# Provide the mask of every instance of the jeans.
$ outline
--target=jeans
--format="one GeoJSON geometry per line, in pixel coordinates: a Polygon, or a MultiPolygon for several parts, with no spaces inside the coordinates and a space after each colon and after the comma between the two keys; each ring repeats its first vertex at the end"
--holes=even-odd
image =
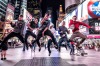
{"type": "Polygon", "coordinates": [[[71,48],[70,55],[73,55],[74,53],[74,44],[70,44],[71,48]]]}
{"type": "Polygon", "coordinates": [[[63,42],[67,43],[65,45],[66,50],[67,49],[67,45],[70,49],[70,45],[69,45],[67,37],[64,37],[60,38],[60,39],[58,43],[59,45],[59,52],[60,50],[61,45],[62,47],[62,42],[63,42]]]}

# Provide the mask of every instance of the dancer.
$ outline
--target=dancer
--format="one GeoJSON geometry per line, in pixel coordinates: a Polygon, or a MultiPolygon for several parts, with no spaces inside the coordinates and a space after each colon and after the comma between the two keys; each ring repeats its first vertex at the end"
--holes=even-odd
{"type": "MultiPolygon", "coordinates": [[[[53,42],[51,37],[49,35],[48,38],[48,43],[47,48],[48,46],[49,57],[51,54],[50,46],[52,45],[52,41],[53,42]]],[[[52,33],[54,36],[56,41],[56,30],[54,29],[54,25],[51,25],[49,29],[52,33]]]]}
{"type": "MultiPolygon", "coordinates": [[[[1,46],[3,50],[7,50],[8,46],[7,47],[7,42],[10,38],[14,37],[18,37],[21,41],[24,45],[24,43],[23,32],[25,24],[25,22],[23,20],[23,15],[19,15],[19,17],[17,23],[16,21],[14,25],[12,22],[7,22],[10,24],[11,24],[12,27],[14,27],[14,31],[7,35],[4,39],[1,44],[1,46]]],[[[3,59],[7,60],[6,59],[6,58],[3,59]]],[[[4,53],[6,54],[5,51],[4,53]]],[[[1,58],[1,60],[2,59],[4,58],[1,58]]],[[[0,55],[2,56],[2,54],[0,55]]]]}
{"type": "Polygon", "coordinates": [[[34,40],[32,44],[34,44],[36,41],[39,47],[39,52],[41,50],[41,46],[39,41],[41,37],[44,37],[42,36],[47,35],[51,37],[53,41],[54,45],[55,43],[55,48],[58,48],[57,43],[53,35],[49,29],[48,30],[50,23],[51,22],[47,19],[50,17],[48,13],[47,12],[41,22],[41,28],[40,26],[39,31],[35,41],[34,40]]]}
{"type": "MultiPolygon", "coordinates": [[[[25,42],[28,50],[28,44],[27,39],[30,35],[35,38],[36,38],[36,34],[32,31],[37,30],[38,32],[38,19],[36,17],[33,22],[33,20],[27,24],[28,28],[25,35],[25,42]]],[[[23,51],[25,51],[25,47],[24,45],[23,51]]],[[[31,49],[32,47],[32,45],[30,44],[31,49]]]]}
{"type": "Polygon", "coordinates": [[[59,32],[61,37],[58,43],[59,45],[59,51],[60,53],[60,48],[62,44],[62,42],[65,42],[66,44],[65,48],[67,49],[67,45],[69,47],[68,43],[68,39],[66,33],[66,31],[69,35],[69,32],[67,28],[65,26],[65,22],[64,20],[62,26],[59,27],[59,31],[57,32],[59,32]]]}
{"type": "MultiPolygon", "coordinates": [[[[1,60],[6,60],[6,54],[8,47],[6,44],[2,44],[1,46],[2,40],[0,40],[0,44],[1,54],[1,60]]],[[[0,22],[5,22],[5,17],[3,15],[0,20],[2,21],[0,22]]],[[[2,38],[3,40],[3,37],[2,38]]]]}
{"type": "Polygon", "coordinates": [[[70,19],[69,27],[72,28],[73,26],[73,31],[72,29],[73,33],[70,39],[70,41],[73,41],[77,43],[76,47],[77,46],[78,48],[80,44],[82,44],[87,37],[81,33],[79,31],[79,26],[82,25],[88,27],[86,28],[90,28],[90,26],[82,22],[76,21],[77,19],[76,15],[75,17],[74,15],[71,21],[70,19]],[[81,37],[83,39],[79,42],[77,42],[72,39],[76,38],[77,37],[81,37]]]}
{"type": "Polygon", "coordinates": [[[13,37],[17,37],[22,41],[20,42],[24,43],[23,32],[25,24],[25,22],[23,20],[23,15],[19,15],[18,21],[16,22],[15,23],[15,24],[11,22],[7,22],[10,24],[11,24],[12,27],[14,27],[14,31],[7,35],[4,39],[1,44],[2,45],[8,41],[8,39],[12,38],[13,37]]]}

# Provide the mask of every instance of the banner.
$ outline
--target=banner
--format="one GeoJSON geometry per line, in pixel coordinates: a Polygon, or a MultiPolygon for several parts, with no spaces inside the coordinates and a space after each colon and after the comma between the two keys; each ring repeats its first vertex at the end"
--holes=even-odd
{"type": "Polygon", "coordinates": [[[24,10],[23,15],[23,19],[25,22],[24,35],[25,35],[27,29],[27,25],[32,19],[33,18],[31,14],[25,9],[24,10]]]}
{"type": "Polygon", "coordinates": [[[100,18],[100,1],[96,0],[90,0],[87,5],[88,10],[88,14],[93,18],[100,18]]]}
{"type": "Polygon", "coordinates": [[[6,12],[6,20],[11,21],[13,21],[14,15],[14,10],[15,8],[10,4],[8,4],[6,12]]]}

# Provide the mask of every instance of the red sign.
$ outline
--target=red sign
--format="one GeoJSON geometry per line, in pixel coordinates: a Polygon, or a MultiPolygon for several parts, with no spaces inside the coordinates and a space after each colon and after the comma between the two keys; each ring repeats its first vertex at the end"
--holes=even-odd
{"type": "Polygon", "coordinates": [[[96,0],[90,0],[87,6],[88,10],[88,14],[93,18],[100,18],[100,1],[96,0]]]}

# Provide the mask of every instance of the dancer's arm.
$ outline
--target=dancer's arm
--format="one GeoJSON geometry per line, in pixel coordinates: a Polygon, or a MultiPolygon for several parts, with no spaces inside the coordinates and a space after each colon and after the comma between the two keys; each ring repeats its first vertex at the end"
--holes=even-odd
{"type": "Polygon", "coordinates": [[[44,36],[44,32],[48,29],[49,29],[50,22],[49,20],[47,26],[42,33],[43,37],[44,36]]]}
{"type": "Polygon", "coordinates": [[[87,27],[88,28],[92,28],[90,26],[82,22],[79,22],[81,26],[82,25],[87,27]]]}
{"type": "Polygon", "coordinates": [[[34,29],[30,27],[30,21],[27,25],[29,29],[33,31],[34,29]]]}

